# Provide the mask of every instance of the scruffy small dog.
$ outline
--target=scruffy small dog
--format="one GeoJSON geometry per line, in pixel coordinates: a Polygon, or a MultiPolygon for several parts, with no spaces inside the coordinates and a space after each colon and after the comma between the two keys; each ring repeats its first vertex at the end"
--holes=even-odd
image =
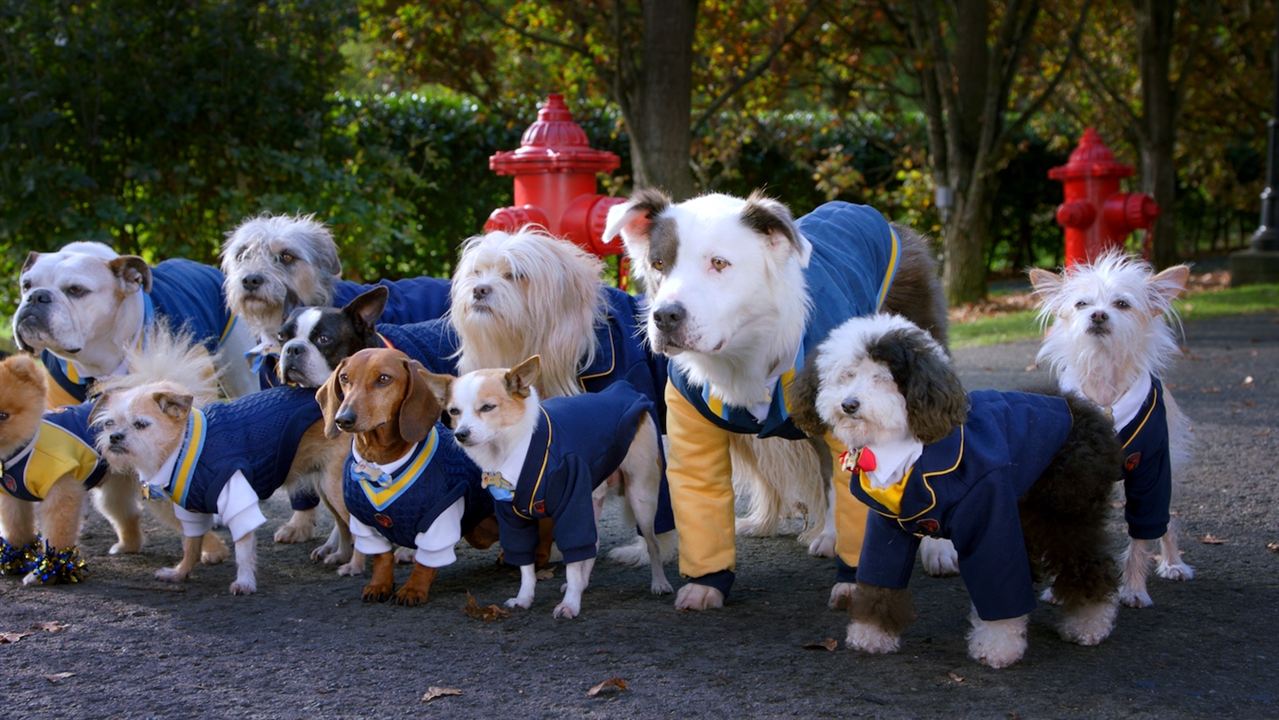
{"type": "Polygon", "coordinates": [[[95,503],[116,529],[118,541],[109,552],[136,552],[143,543],[134,488],[126,476],[111,475],[95,449],[91,418],[93,402],[44,413],[46,393],[45,373],[29,355],[17,355],[0,361],[0,474],[4,483],[0,491],[0,574],[22,576],[24,585],[81,581],[86,566],[78,548],[85,501],[93,488],[95,503]]]}
{"type": "MultiPolygon", "coordinates": [[[[536,354],[542,359],[535,386],[543,399],[601,391],[613,383],[625,380],[653,403],[655,421],[664,429],[665,358],[651,354],[644,343],[639,321],[640,309],[634,297],[602,283],[603,262],[573,243],[549,235],[531,226],[514,233],[497,231],[470,238],[464,245],[452,281],[451,309],[448,318],[456,332],[458,373],[466,373],[485,368],[511,367],[536,354]]],[[[656,525],[665,560],[677,549],[674,522],[664,488],[656,525]]],[[[634,543],[610,550],[609,559],[639,567],[649,562],[646,544],[638,537],[634,543]]]]}
{"type": "MultiPolygon", "coordinates": [[[[345,529],[347,519],[340,500],[341,469],[348,447],[324,437],[320,409],[310,389],[275,388],[228,402],[194,407],[195,394],[191,387],[168,380],[130,383],[127,378],[104,386],[97,418],[102,428],[97,444],[114,469],[136,473],[148,498],[169,498],[184,532],[183,557],[177,566],[157,571],[156,578],[171,582],[183,582],[200,559],[202,537],[212,529],[215,513],[230,531],[234,541],[237,575],[229,590],[239,596],[257,591],[255,529],[266,521],[258,504],[282,486],[300,484],[323,488],[331,510],[345,529]]],[[[362,570],[362,563],[352,558],[351,574],[362,570]]]]}
{"type": "Polygon", "coordinates": [[[1029,274],[1040,302],[1040,319],[1051,326],[1036,359],[1049,363],[1063,390],[1078,392],[1108,411],[1124,451],[1122,470],[1126,500],[1125,514],[1130,542],[1122,560],[1121,603],[1134,608],[1153,605],[1146,585],[1155,539],[1160,545],[1158,576],[1176,581],[1193,579],[1194,570],[1182,560],[1174,527],[1169,527],[1173,478],[1184,472],[1193,440],[1190,423],[1159,378],[1179,349],[1171,323],[1177,321],[1172,302],[1184,289],[1190,268],[1181,264],[1155,274],[1148,263],[1113,251],[1088,264],[1074,265],[1060,274],[1032,268],[1029,274]]]}
{"type": "Polygon", "coordinates": [[[551,518],[554,522],[554,537],[566,564],[567,585],[563,599],[554,610],[553,617],[574,618],[581,613],[581,596],[588,584],[598,545],[597,517],[602,496],[593,497],[595,491],[612,473],[620,471],[626,496],[648,548],[651,570],[651,591],[658,594],[672,591],[663,569],[653,525],[657,507],[662,464],[659,434],[652,418],[651,402],[625,382],[614,383],[601,392],[540,400],[536,387],[541,360],[535,355],[511,369],[476,370],[457,378],[445,375],[429,375],[432,389],[442,401],[454,438],[483,471],[483,484],[494,498],[505,561],[520,567],[521,581],[517,596],[506,601],[507,607],[531,607],[536,581],[534,562],[538,538],[538,519],[551,518]]]}
{"type": "Polygon", "coordinates": [[[1063,397],[992,391],[965,392],[941,347],[922,330],[902,317],[881,314],[849,320],[830,334],[817,350],[816,374],[805,375],[799,394],[812,398],[814,411],[800,411],[795,420],[815,433],[828,427],[849,449],[843,463],[851,493],[871,508],[852,597],[847,645],[869,653],[895,652],[912,614],[907,586],[921,536],[944,537],[954,542],[961,574],[973,603],[968,647],[971,658],[997,669],[1016,662],[1025,655],[1027,616],[1036,605],[1031,566],[1055,577],[1053,591],[1063,605],[1060,632],[1065,640],[1093,646],[1110,635],[1117,611],[1115,566],[1106,548],[1105,526],[1119,448],[1109,421],[1094,405],[1070,393],[1063,397]]]}
{"type": "Polygon", "coordinates": [[[480,471],[455,443],[449,430],[439,422],[442,407],[430,389],[427,369],[401,352],[391,349],[365,349],[342,361],[316,394],[324,413],[326,436],[337,437],[342,432],[353,434],[352,451],[345,464],[343,492],[357,551],[371,558],[373,572],[361,595],[365,601],[381,602],[393,596],[400,605],[416,605],[426,602],[438,571],[456,561],[454,547],[464,536],[473,547],[485,549],[498,540],[491,496],[481,487],[480,471]],[[392,543],[413,549],[413,570],[408,580],[398,591],[394,591],[394,556],[392,543]]]}

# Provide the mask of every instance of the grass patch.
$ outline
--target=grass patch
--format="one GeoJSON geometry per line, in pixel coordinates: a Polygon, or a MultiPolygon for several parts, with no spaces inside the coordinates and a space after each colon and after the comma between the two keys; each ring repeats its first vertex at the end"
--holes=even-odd
{"type": "MultiPolygon", "coordinates": [[[[1183,321],[1200,320],[1223,316],[1263,312],[1279,310],[1279,285],[1267,284],[1207,291],[1194,294],[1175,303],[1183,321]]],[[[1034,311],[1020,311],[994,315],[954,324],[950,328],[951,345],[955,347],[974,347],[1036,339],[1041,335],[1034,311]]]]}

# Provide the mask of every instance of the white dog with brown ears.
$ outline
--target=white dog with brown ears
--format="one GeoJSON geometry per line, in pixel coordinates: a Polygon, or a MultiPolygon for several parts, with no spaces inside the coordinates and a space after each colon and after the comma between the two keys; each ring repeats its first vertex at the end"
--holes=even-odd
{"type": "Polygon", "coordinates": [[[651,348],[671,358],[667,392],[668,472],[675,514],[681,533],[680,570],[691,579],[676,596],[677,609],[702,609],[722,606],[735,577],[734,514],[734,436],[795,440],[790,472],[762,475],[758,491],[774,498],[801,496],[813,499],[807,509],[826,521],[827,533],[838,526],[834,547],[841,563],[830,601],[837,604],[851,594],[867,510],[845,493],[834,493],[830,480],[842,448],[836,439],[811,436],[794,425],[791,387],[828,331],[845,320],[885,308],[908,316],[944,343],[946,330],[944,303],[927,243],[908,228],[892,225],[871,207],[829,202],[796,222],[785,205],[756,193],[746,199],[713,193],[676,204],[657,190],[640,190],[626,203],[610,209],[603,237],[606,242],[621,234],[634,272],[649,293],[645,327],[651,348]],[[805,452],[817,458],[818,472],[807,471],[799,460],[805,452]]]}
{"type": "Polygon", "coordinates": [[[1176,316],[1172,301],[1184,291],[1190,268],[1181,264],[1155,274],[1147,262],[1112,251],[1089,263],[1071,266],[1060,274],[1034,268],[1028,273],[1040,302],[1041,321],[1052,324],[1036,359],[1049,363],[1063,389],[1079,392],[1108,411],[1124,449],[1125,516],[1130,541],[1122,562],[1121,602],[1133,608],[1153,605],[1146,584],[1156,539],[1160,547],[1157,575],[1170,580],[1190,580],[1195,572],[1182,559],[1170,510],[1173,484],[1185,471],[1193,441],[1190,423],[1160,378],[1179,350],[1173,327],[1176,316]]]}
{"type": "MultiPolygon", "coordinates": [[[[458,339],[457,366],[460,375],[484,368],[511,367],[534,355],[541,357],[535,386],[543,399],[598,392],[621,380],[629,383],[654,405],[653,419],[660,424],[663,413],[662,398],[666,360],[649,352],[642,339],[640,310],[633,296],[605,285],[602,279],[603,262],[573,243],[551,236],[536,227],[526,227],[515,233],[495,231],[465,241],[453,279],[449,319],[458,339]]],[[[676,536],[668,502],[660,509],[656,525],[664,561],[674,555],[676,536]]],[[[632,544],[611,550],[610,559],[637,567],[649,563],[647,544],[638,536],[632,544]]]]}

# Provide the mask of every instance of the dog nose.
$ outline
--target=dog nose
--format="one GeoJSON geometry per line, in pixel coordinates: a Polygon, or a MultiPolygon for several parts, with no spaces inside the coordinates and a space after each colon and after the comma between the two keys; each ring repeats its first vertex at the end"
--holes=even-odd
{"type": "Polygon", "coordinates": [[[251,274],[243,277],[242,280],[242,285],[245,290],[254,291],[261,287],[265,281],[265,277],[260,274],[251,274]]]}
{"type": "Polygon", "coordinates": [[[1105,324],[1108,320],[1108,315],[1105,311],[1097,310],[1092,313],[1090,317],[1093,324],[1098,325],[1105,324]]]}
{"type": "Polygon", "coordinates": [[[285,345],[284,352],[287,357],[294,358],[302,354],[303,348],[300,343],[296,343],[290,342],[285,345]]]}
{"type": "Polygon", "coordinates": [[[335,417],[335,423],[340,429],[348,431],[353,428],[357,420],[355,412],[349,408],[340,411],[335,417]]]}
{"type": "Polygon", "coordinates": [[[844,413],[851,416],[856,414],[860,407],[860,401],[855,398],[845,398],[841,404],[841,408],[844,413]]]}
{"type": "Polygon", "coordinates": [[[42,304],[49,304],[53,302],[53,296],[50,290],[43,289],[39,289],[31,293],[30,298],[30,302],[42,304]]]}
{"type": "Polygon", "coordinates": [[[118,444],[122,442],[125,436],[124,432],[115,432],[110,434],[108,439],[111,444],[118,444]]]}
{"type": "Polygon", "coordinates": [[[655,324],[660,331],[668,333],[672,332],[679,328],[684,321],[687,315],[685,307],[679,303],[673,303],[660,307],[653,311],[653,319],[655,324]]]}
{"type": "Polygon", "coordinates": [[[490,286],[483,284],[474,286],[472,294],[475,301],[484,300],[492,291],[490,286]]]}
{"type": "Polygon", "coordinates": [[[471,433],[470,429],[465,427],[457,429],[454,433],[454,437],[460,442],[465,442],[470,438],[471,433]]]}

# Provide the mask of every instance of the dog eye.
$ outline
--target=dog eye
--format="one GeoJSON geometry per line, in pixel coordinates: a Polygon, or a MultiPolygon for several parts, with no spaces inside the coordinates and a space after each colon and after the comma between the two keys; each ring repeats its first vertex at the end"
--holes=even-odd
{"type": "Polygon", "coordinates": [[[1075,302],[1074,308],[1081,309],[1087,306],[1089,302],[1082,300],[1075,302]]]}
{"type": "Polygon", "coordinates": [[[348,376],[344,372],[344,374],[339,375],[339,380],[340,384],[345,385],[349,384],[349,380],[348,376]]]}
{"type": "Polygon", "coordinates": [[[111,419],[103,419],[100,424],[104,428],[109,428],[114,426],[115,422],[111,419]]]}
{"type": "Polygon", "coordinates": [[[293,264],[296,259],[294,255],[288,252],[282,252],[277,257],[277,261],[281,264],[287,266],[293,264]]]}
{"type": "Polygon", "coordinates": [[[486,403],[479,408],[479,413],[486,413],[491,411],[495,409],[495,405],[490,403],[486,403]]]}
{"type": "Polygon", "coordinates": [[[148,427],[150,423],[144,420],[138,419],[140,420],[135,420],[132,424],[133,427],[138,430],[144,430],[148,427]]]}
{"type": "Polygon", "coordinates": [[[1123,310],[1129,309],[1131,306],[1127,300],[1123,299],[1116,299],[1113,304],[1115,308],[1123,310]]]}
{"type": "Polygon", "coordinates": [[[456,407],[450,407],[447,412],[451,416],[455,417],[461,415],[460,410],[456,407]]]}
{"type": "Polygon", "coordinates": [[[502,275],[503,279],[509,282],[514,280],[514,275],[510,272],[504,272],[502,275]]]}
{"type": "Polygon", "coordinates": [[[375,381],[377,385],[385,385],[390,383],[391,379],[389,375],[385,374],[380,374],[375,381]]]}
{"type": "Polygon", "coordinates": [[[663,271],[665,264],[663,260],[659,259],[655,259],[650,262],[650,266],[655,270],[659,271],[663,271]]]}
{"type": "Polygon", "coordinates": [[[82,286],[76,285],[71,285],[66,288],[65,291],[67,295],[73,298],[79,298],[88,294],[88,290],[82,286]]]}
{"type": "Polygon", "coordinates": [[[0,422],[2,422],[8,419],[9,419],[10,415],[9,413],[0,411],[0,422]]]}
{"type": "Polygon", "coordinates": [[[732,264],[728,262],[728,261],[721,257],[716,256],[711,259],[711,265],[717,272],[721,272],[732,264]]]}
{"type": "Polygon", "coordinates": [[[322,335],[317,338],[316,343],[319,345],[326,345],[330,343],[330,338],[326,335],[322,335]]]}
{"type": "Polygon", "coordinates": [[[28,279],[22,281],[22,286],[21,284],[23,290],[30,290],[32,286],[32,282],[28,279]]]}

